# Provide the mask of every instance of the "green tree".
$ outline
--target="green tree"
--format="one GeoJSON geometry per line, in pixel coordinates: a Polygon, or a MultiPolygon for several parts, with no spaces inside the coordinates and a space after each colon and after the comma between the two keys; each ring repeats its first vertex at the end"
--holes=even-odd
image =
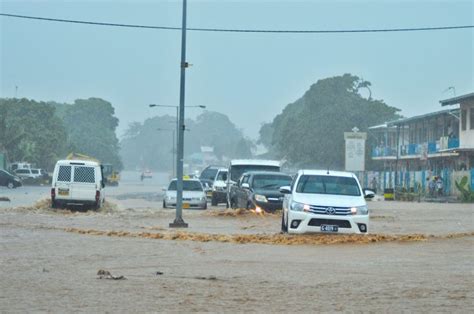
{"type": "Polygon", "coordinates": [[[42,102],[38,102],[24,98],[22,99],[0,99],[0,151],[6,152],[10,160],[15,161],[25,161],[33,163],[37,166],[51,170],[57,160],[64,152],[66,145],[66,131],[62,122],[55,114],[55,106],[42,102]]]}
{"type": "Polygon", "coordinates": [[[100,160],[102,163],[111,163],[118,169],[122,169],[122,162],[119,155],[119,143],[116,134],[116,130],[119,120],[114,116],[115,112],[111,103],[99,98],[91,98],[87,99],[78,99],[72,105],[64,104],[58,112],[61,116],[67,131],[67,148],[69,152],[76,152],[85,154],[100,160]]]}
{"type": "Polygon", "coordinates": [[[359,88],[369,88],[370,82],[364,81],[355,75],[345,74],[344,75],[320,80],[309,89],[301,98],[285,107],[282,113],[276,116],[270,126],[265,124],[260,131],[260,141],[265,144],[276,157],[286,159],[292,164],[298,167],[344,168],[344,132],[349,132],[354,126],[363,131],[367,131],[368,127],[398,118],[399,109],[386,105],[382,100],[364,99],[359,93],[359,88]],[[272,135],[269,141],[268,134],[272,135]]]}

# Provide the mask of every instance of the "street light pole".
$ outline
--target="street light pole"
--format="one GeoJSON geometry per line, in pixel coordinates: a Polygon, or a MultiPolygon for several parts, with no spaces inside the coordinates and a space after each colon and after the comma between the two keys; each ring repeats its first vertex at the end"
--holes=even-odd
{"type": "Polygon", "coordinates": [[[176,164],[175,160],[176,148],[176,130],[172,130],[172,162],[173,178],[176,177],[176,164]]]}
{"type": "Polygon", "coordinates": [[[183,221],[182,214],[182,206],[183,184],[183,169],[184,147],[184,131],[185,127],[184,123],[185,103],[185,70],[188,65],[186,62],[186,22],[187,4],[187,0],[183,0],[182,27],[181,53],[180,97],[179,108],[178,131],[178,146],[176,162],[177,160],[177,191],[176,214],[175,220],[169,224],[169,227],[174,228],[187,228],[188,224],[183,221]]]}
{"type": "MultiPolygon", "coordinates": [[[[179,143],[178,132],[179,134],[179,106],[171,105],[151,104],[147,105],[151,108],[152,107],[162,107],[175,108],[176,110],[176,122],[172,121],[169,122],[174,123],[175,123],[176,127],[176,132],[173,132],[174,143],[179,143]]],[[[186,106],[184,107],[191,108],[197,108],[206,109],[206,105],[189,105],[191,106],[186,106]]],[[[176,174],[176,171],[178,160],[177,160],[172,164],[174,164],[173,169],[173,178],[176,174]]],[[[174,149],[173,152],[173,160],[175,160],[176,149],[174,149]]],[[[176,147],[176,144],[173,144],[174,147],[176,147]]]]}

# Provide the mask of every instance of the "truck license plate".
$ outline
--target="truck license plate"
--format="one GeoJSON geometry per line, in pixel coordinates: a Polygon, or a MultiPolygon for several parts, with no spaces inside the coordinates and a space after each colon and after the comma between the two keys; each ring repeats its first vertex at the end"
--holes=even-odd
{"type": "Polygon", "coordinates": [[[68,196],[69,194],[69,189],[63,189],[59,188],[58,191],[58,195],[64,196],[68,196]]]}
{"type": "Polygon", "coordinates": [[[336,225],[321,225],[321,232],[338,232],[338,226],[336,225]]]}

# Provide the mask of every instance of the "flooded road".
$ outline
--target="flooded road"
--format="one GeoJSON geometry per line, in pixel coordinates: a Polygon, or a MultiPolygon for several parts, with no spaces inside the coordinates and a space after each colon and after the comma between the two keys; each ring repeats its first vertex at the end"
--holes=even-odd
{"type": "Polygon", "coordinates": [[[192,311],[235,312],[252,311],[265,312],[282,311],[327,312],[331,311],[424,312],[454,312],[469,313],[473,311],[474,210],[472,205],[457,204],[385,202],[370,202],[371,220],[371,236],[331,236],[325,235],[291,236],[279,234],[280,215],[260,215],[250,212],[230,212],[219,206],[206,211],[184,210],[184,218],[191,226],[185,230],[170,230],[167,226],[174,218],[174,210],[161,208],[161,190],[167,179],[154,182],[124,181],[121,186],[107,190],[108,204],[100,212],[75,212],[49,209],[47,202],[49,187],[25,187],[21,190],[0,190],[13,201],[0,203],[0,312],[46,311],[51,312],[157,312],[187,312],[192,311]],[[112,277],[124,276],[125,280],[111,280],[97,274],[99,270],[109,271],[112,277]]]}

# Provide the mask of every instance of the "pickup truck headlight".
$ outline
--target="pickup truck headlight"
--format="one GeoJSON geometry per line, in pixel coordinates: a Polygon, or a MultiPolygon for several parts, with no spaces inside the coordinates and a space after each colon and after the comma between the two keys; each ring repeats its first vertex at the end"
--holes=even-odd
{"type": "Polygon", "coordinates": [[[368,213],[368,207],[365,205],[363,206],[352,207],[351,210],[352,215],[367,215],[368,213]]]}
{"type": "Polygon", "coordinates": [[[267,198],[263,195],[257,194],[254,195],[255,201],[260,202],[268,202],[267,198]]]}
{"type": "Polygon", "coordinates": [[[309,205],[293,201],[292,201],[290,205],[290,210],[297,211],[309,211],[309,205]]]}

